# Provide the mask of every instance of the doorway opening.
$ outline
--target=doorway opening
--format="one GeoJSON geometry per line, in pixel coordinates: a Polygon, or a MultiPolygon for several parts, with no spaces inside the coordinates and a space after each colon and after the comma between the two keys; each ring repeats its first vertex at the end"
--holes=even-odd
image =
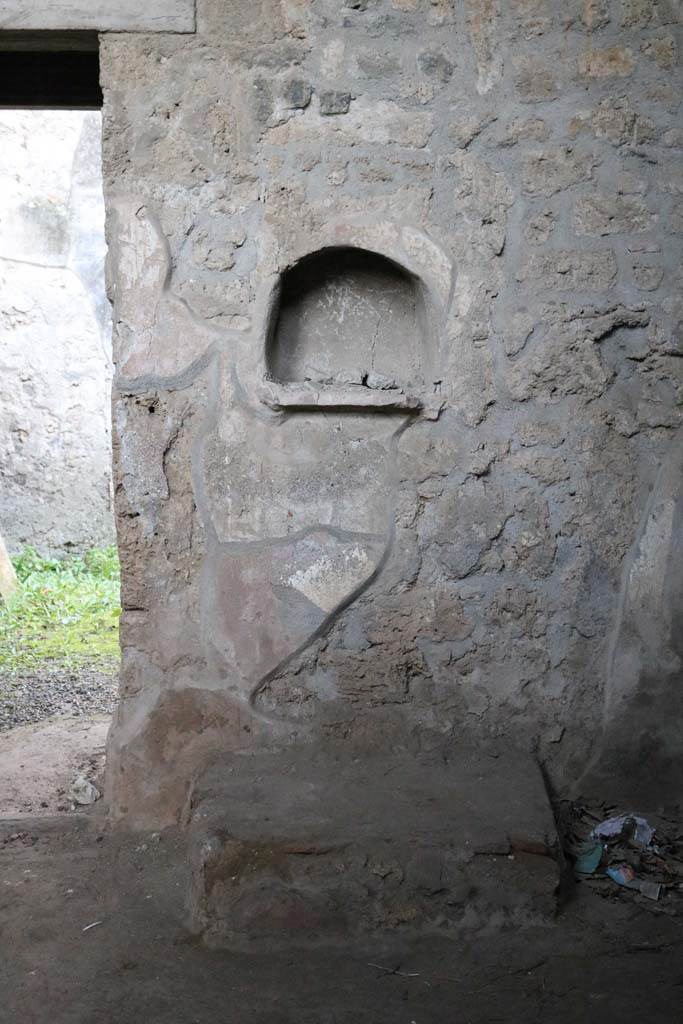
{"type": "Polygon", "coordinates": [[[95,33],[21,33],[0,33],[0,315],[0,535],[11,561],[0,613],[0,817],[67,812],[96,802],[104,759],[104,741],[118,693],[119,576],[112,507],[110,390],[112,373],[110,314],[104,287],[104,211],[101,164],[101,104],[98,41],[95,33]]]}

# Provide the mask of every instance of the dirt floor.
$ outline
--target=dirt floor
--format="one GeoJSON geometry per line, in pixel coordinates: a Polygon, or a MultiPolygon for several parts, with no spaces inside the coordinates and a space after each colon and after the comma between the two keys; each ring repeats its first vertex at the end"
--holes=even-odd
{"type": "Polygon", "coordinates": [[[683,996],[683,922],[667,905],[644,900],[638,893],[580,885],[554,924],[541,928],[450,937],[393,932],[323,947],[272,952],[260,947],[243,953],[205,949],[186,929],[185,889],[186,867],[182,837],[172,831],[151,835],[124,836],[106,832],[96,804],[89,815],[0,822],[0,1020],[25,1024],[363,1024],[511,1024],[671,1024],[679,1020],[683,996]]]}
{"type": "Polygon", "coordinates": [[[55,717],[34,725],[22,726],[0,733],[0,819],[25,815],[48,816],[73,810],[72,784],[80,777],[88,778],[99,790],[103,773],[106,737],[111,718],[107,714],[80,718],[55,717]]]}
{"type": "Polygon", "coordinates": [[[47,816],[74,811],[73,784],[81,776],[100,789],[102,784],[106,736],[118,695],[118,678],[116,673],[100,671],[92,667],[71,670],[44,665],[37,669],[20,673],[0,672],[0,819],[24,815],[47,816]]]}
{"type": "Polygon", "coordinates": [[[682,1018],[683,992],[683,893],[671,890],[657,903],[602,878],[575,883],[554,924],[512,931],[494,929],[458,934],[393,932],[375,933],[325,946],[288,943],[276,950],[257,945],[239,952],[206,948],[188,929],[186,837],[174,831],[132,835],[108,831],[101,799],[83,813],[70,797],[73,780],[82,774],[100,786],[108,715],[54,718],[0,733],[0,1024],[317,1024],[617,1024],[673,1024],[682,1018]]]}

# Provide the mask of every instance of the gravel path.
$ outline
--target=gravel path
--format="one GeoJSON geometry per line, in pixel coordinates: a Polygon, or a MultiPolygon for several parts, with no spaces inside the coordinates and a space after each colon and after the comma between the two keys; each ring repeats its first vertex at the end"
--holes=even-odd
{"type": "Polygon", "coordinates": [[[22,725],[39,722],[56,715],[64,715],[78,717],[98,713],[113,714],[118,694],[118,675],[89,668],[71,670],[47,667],[16,675],[0,674],[0,732],[22,725]]]}

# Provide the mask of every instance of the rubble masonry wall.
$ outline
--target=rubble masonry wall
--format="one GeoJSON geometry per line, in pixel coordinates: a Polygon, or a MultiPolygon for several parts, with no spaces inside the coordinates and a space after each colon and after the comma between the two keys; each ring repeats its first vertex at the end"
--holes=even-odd
{"type": "MultiPolygon", "coordinates": [[[[648,534],[653,487],[665,488],[662,508],[674,509],[681,476],[666,469],[680,448],[682,175],[677,5],[661,0],[360,0],[198,0],[196,36],[106,34],[101,49],[110,292],[114,310],[116,506],[123,570],[123,699],[109,740],[110,792],[115,815],[146,822],[178,820],[194,774],[215,749],[242,749],[325,736],[349,743],[428,745],[440,736],[486,741],[504,735],[536,750],[555,786],[567,793],[600,758],[613,717],[620,716],[616,771],[628,775],[645,755],[665,787],[680,738],[662,721],[677,705],[673,615],[657,617],[646,638],[629,626],[627,701],[615,652],[645,590],[633,566],[652,576],[676,533],[673,513],[648,534]],[[668,650],[666,712],[637,717],[653,699],[642,663],[653,646],[668,650]],[[636,558],[643,536],[659,537],[644,558],[636,558]]],[[[660,586],[648,597],[666,605],[672,591],[660,586]]]]}

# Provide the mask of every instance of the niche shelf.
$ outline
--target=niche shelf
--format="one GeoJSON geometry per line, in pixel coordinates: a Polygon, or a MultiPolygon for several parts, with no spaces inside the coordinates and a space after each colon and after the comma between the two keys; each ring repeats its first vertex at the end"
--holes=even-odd
{"type": "Polygon", "coordinates": [[[283,274],[273,301],[265,353],[265,376],[260,396],[262,401],[274,408],[356,408],[383,411],[420,410],[425,403],[425,392],[434,361],[434,333],[427,291],[419,278],[385,256],[354,247],[330,247],[306,256],[283,274]]]}

